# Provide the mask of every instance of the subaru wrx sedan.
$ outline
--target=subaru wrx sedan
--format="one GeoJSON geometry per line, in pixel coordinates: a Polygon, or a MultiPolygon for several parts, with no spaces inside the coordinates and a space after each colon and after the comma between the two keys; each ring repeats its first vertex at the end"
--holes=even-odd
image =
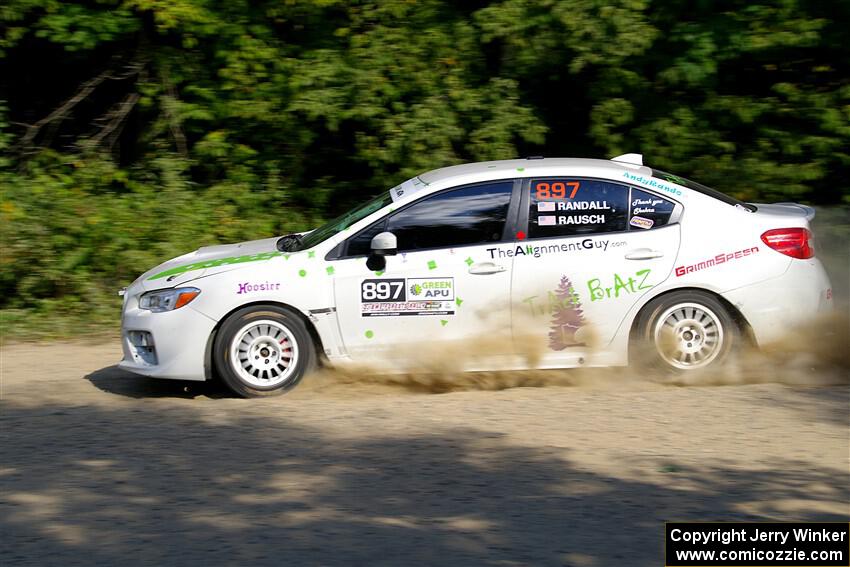
{"type": "Polygon", "coordinates": [[[809,225],[815,211],[799,204],[748,204],[689,180],[644,166],[640,154],[628,154],[608,160],[535,158],[466,164],[430,171],[406,181],[342,216],[310,232],[229,245],[205,247],[171,260],[143,274],[125,290],[122,322],[123,368],[145,376],[202,381],[218,376],[239,396],[266,396],[286,392],[318,364],[366,363],[391,372],[415,351],[447,343],[472,345],[465,369],[482,370],[626,365],[631,360],[679,374],[722,364],[740,345],[769,342],[790,325],[832,308],[831,285],[815,253],[809,225]],[[472,357],[475,343],[497,337],[498,350],[472,357]]]}

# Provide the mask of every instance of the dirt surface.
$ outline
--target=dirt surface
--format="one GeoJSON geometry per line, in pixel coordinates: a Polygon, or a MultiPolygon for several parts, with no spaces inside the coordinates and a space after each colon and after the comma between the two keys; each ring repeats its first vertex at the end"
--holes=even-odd
{"type": "Polygon", "coordinates": [[[850,391],[847,386],[792,386],[768,383],[702,387],[674,387],[610,378],[578,387],[530,387],[437,394],[417,393],[400,385],[310,381],[284,397],[259,400],[233,399],[215,385],[152,380],[125,373],[112,366],[121,357],[117,344],[90,344],[13,345],[2,349],[2,439],[0,514],[2,565],[577,565],[662,566],[664,521],[741,521],[846,520],[850,517],[850,391]]]}

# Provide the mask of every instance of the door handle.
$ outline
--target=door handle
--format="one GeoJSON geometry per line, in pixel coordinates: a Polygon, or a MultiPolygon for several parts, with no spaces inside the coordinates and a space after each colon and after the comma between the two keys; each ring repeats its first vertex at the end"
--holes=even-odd
{"type": "Polygon", "coordinates": [[[492,262],[482,262],[471,265],[468,271],[470,274],[481,275],[485,275],[498,273],[506,271],[505,267],[496,264],[492,262]]]}
{"type": "Polygon", "coordinates": [[[638,260],[653,259],[663,257],[663,252],[646,248],[640,248],[630,251],[625,254],[625,258],[629,260],[638,260]]]}

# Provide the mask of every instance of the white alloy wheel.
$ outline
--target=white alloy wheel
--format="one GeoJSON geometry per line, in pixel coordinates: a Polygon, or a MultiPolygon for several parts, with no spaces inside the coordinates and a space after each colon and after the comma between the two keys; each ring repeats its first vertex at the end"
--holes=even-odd
{"type": "Polygon", "coordinates": [[[298,345],[291,331],[278,321],[265,319],[250,322],[235,333],[230,345],[230,363],[233,370],[239,378],[252,387],[262,389],[274,388],[288,381],[292,376],[298,362],[298,345]]]}
{"type": "Polygon", "coordinates": [[[687,303],[678,303],[668,308],[657,318],[653,331],[654,343],[658,353],[665,362],[678,369],[691,370],[705,367],[712,363],[723,350],[725,338],[723,324],[717,314],[704,305],[689,302],[687,303]]]}

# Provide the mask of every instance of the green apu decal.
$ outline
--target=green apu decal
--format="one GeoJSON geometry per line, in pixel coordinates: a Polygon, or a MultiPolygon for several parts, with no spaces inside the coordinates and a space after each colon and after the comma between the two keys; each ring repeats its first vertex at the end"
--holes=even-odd
{"type": "Polygon", "coordinates": [[[273,251],[269,252],[226,258],[205,261],[172,268],[156,274],[147,279],[152,280],[159,279],[191,271],[227,265],[269,260],[274,257],[283,256],[282,252],[273,251]]]}

